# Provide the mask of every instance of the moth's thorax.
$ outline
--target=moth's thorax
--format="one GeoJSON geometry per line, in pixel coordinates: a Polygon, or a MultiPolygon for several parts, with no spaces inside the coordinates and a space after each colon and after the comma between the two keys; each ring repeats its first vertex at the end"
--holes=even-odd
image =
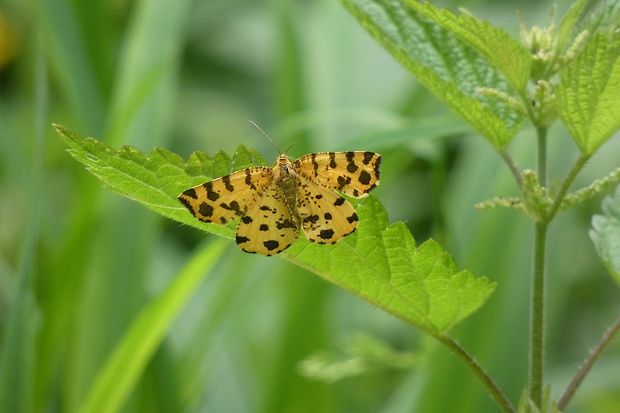
{"type": "Polygon", "coordinates": [[[286,155],[283,154],[278,157],[277,163],[273,170],[274,179],[277,185],[281,190],[284,201],[289,211],[296,220],[298,219],[298,215],[296,205],[297,205],[298,189],[298,176],[294,164],[290,161],[286,155]]]}

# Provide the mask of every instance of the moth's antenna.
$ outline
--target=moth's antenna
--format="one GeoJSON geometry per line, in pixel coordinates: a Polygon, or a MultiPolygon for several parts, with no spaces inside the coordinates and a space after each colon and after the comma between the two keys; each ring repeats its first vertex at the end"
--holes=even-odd
{"type": "Polygon", "coordinates": [[[253,124],[265,137],[269,140],[276,149],[281,156],[282,154],[282,153],[277,146],[265,131],[262,130],[256,123],[251,120],[248,121],[253,124]]]}
{"type": "Polygon", "coordinates": [[[285,154],[289,153],[287,152],[298,142],[294,142],[286,149],[285,154]]]}

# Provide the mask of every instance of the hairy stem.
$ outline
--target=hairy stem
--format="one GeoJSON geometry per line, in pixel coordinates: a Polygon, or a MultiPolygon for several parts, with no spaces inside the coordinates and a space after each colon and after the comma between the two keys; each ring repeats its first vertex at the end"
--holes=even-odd
{"type": "Polygon", "coordinates": [[[536,405],[540,407],[542,402],[544,347],[544,298],[545,276],[545,260],[547,227],[547,223],[537,223],[535,227],[534,252],[531,286],[530,309],[530,345],[529,368],[529,397],[536,405]]]}
{"type": "MultiPolygon", "coordinates": [[[[543,220],[535,223],[535,231],[533,261],[531,280],[530,313],[530,334],[529,357],[529,397],[539,408],[542,404],[543,386],[544,342],[544,307],[546,239],[549,220],[543,220]]],[[[547,128],[540,125],[537,129],[537,158],[538,180],[541,186],[546,187],[547,171],[547,128]]]]}
{"type": "Polygon", "coordinates": [[[512,158],[505,150],[500,150],[500,154],[505,161],[514,177],[520,189],[522,186],[523,179],[520,171],[518,167],[512,158]]]}
{"type": "Polygon", "coordinates": [[[620,329],[620,316],[615,322],[605,333],[601,339],[585,360],[572,380],[558,402],[558,410],[563,411],[566,405],[574,394],[588,373],[594,363],[605,348],[611,341],[614,336],[620,329]]]}
{"type": "Polygon", "coordinates": [[[491,396],[502,410],[507,413],[516,413],[516,411],[508,399],[478,362],[459,344],[450,337],[445,335],[437,335],[436,338],[449,348],[455,355],[461,359],[464,363],[476,376],[487,390],[491,396]]]}
{"type": "Polygon", "coordinates": [[[537,144],[538,142],[537,158],[538,178],[540,186],[546,187],[547,171],[546,163],[547,163],[547,127],[537,127],[537,144]]]}

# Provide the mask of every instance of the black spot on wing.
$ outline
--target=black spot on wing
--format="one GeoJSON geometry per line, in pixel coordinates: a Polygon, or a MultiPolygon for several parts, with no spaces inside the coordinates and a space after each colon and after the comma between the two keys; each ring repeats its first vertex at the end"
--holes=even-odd
{"type": "Polygon", "coordinates": [[[330,152],[328,153],[330,160],[329,167],[333,169],[335,169],[337,166],[337,164],[335,160],[335,154],[334,152],[330,152]]]}
{"type": "Polygon", "coordinates": [[[267,231],[269,230],[269,226],[266,224],[262,224],[259,226],[259,230],[262,231],[267,231]]]}
{"type": "Polygon", "coordinates": [[[339,206],[344,204],[345,203],[345,199],[344,198],[340,196],[334,203],[334,206],[339,206]]]}
{"type": "Polygon", "coordinates": [[[287,219],[280,221],[276,222],[276,228],[280,230],[286,228],[296,228],[296,224],[292,221],[288,219],[287,219]]]}
{"type": "MultiPolygon", "coordinates": [[[[366,165],[368,165],[376,155],[374,152],[364,152],[363,156],[363,160],[362,162],[366,165]]],[[[379,156],[378,162],[380,162],[380,158],[379,156]]]]}
{"type": "Polygon", "coordinates": [[[315,175],[319,167],[319,165],[316,161],[316,154],[312,154],[311,157],[312,164],[315,171],[315,175]]]}
{"type": "Polygon", "coordinates": [[[239,245],[250,241],[251,240],[247,237],[237,235],[236,238],[236,243],[239,245]]]}
{"type": "Polygon", "coordinates": [[[222,180],[224,183],[226,188],[229,192],[233,192],[234,190],[234,186],[231,185],[230,180],[230,175],[228,175],[224,177],[223,176],[222,180]]]}
{"type": "Polygon", "coordinates": [[[379,155],[377,155],[377,159],[374,170],[377,181],[379,181],[380,175],[380,167],[382,159],[383,158],[379,155]]]}
{"type": "Polygon", "coordinates": [[[232,201],[230,204],[222,203],[219,206],[224,209],[233,211],[238,215],[242,215],[243,213],[237,201],[232,201]]]}
{"type": "Polygon", "coordinates": [[[351,178],[347,176],[347,177],[342,176],[338,176],[337,181],[339,186],[338,189],[342,189],[343,187],[347,185],[351,182],[351,178]]]}
{"type": "Polygon", "coordinates": [[[360,174],[358,179],[361,184],[367,185],[370,183],[371,179],[371,175],[366,171],[362,171],[360,174]]]}
{"type": "Polygon", "coordinates": [[[251,224],[249,223],[253,222],[253,220],[250,216],[243,216],[241,220],[244,224],[251,224]]]}
{"type": "Polygon", "coordinates": [[[252,180],[251,170],[249,168],[245,170],[246,177],[245,175],[245,184],[249,186],[252,190],[257,190],[257,188],[252,180]]]}
{"type": "Polygon", "coordinates": [[[209,204],[206,202],[202,202],[199,207],[198,211],[202,216],[207,217],[207,218],[212,216],[214,211],[213,207],[209,204]]]}
{"type": "Polygon", "coordinates": [[[352,215],[346,218],[349,223],[351,223],[359,221],[359,219],[358,215],[354,212],[352,215]]]}
{"type": "Polygon", "coordinates": [[[354,173],[359,169],[355,162],[355,153],[353,152],[346,152],[346,154],[345,155],[348,163],[347,166],[347,171],[351,173],[354,173]]]}
{"type": "MultiPolygon", "coordinates": [[[[194,188],[191,188],[185,191],[181,194],[194,199],[198,199],[198,197],[194,188]]],[[[183,202],[185,203],[187,201],[184,201],[179,195],[179,199],[183,202]]]]}
{"type": "Polygon", "coordinates": [[[334,231],[331,229],[323,229],[325,230],[321,230],[318,237],[324,240],[328,240],[332,239],[334,235],[334,231]]]}
{"type": "Polygon", "coordinates": [[[319,220],[319,216],[317,215],[310,215],[306,217],[303,220],[304,223],[315,223],[319,220]]]}
{"type": "Polygon", "coordinates": [[[202,185],[205,190],[207,195],[208,200],[214,201],[218,199],[219,198],[219,194],[217,192],[213,191],[213,187],[212,182],[208,182],[202,185]]]}
{"type": "Polygon", "coordinates": [[[181,203],[193,214],[191,215],[195,215],[195,212],[190,202],[182,196],[183,194],[178,197],[178,198],[181,203]]]}
{"type": "Polygon", "coordinates": [[[269,240],[264,242],[263,243],[263,244],[267,250],[272,251],[277,249],[280,245],[278,241],[274,240],[269,240]]]}

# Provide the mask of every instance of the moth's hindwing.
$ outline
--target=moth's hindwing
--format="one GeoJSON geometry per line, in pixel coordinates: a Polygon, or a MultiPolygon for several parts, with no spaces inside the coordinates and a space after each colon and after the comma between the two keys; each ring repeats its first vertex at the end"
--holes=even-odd
{"type": "Polygon", "coordinates": [[[381,156],[373,152],[325,152],[305,155],[294,162],[295,167],[300,174],[319,185],[329,188],[337,189],[348,195],[356,198],[365,196],[379,184],[381,156]]]}

